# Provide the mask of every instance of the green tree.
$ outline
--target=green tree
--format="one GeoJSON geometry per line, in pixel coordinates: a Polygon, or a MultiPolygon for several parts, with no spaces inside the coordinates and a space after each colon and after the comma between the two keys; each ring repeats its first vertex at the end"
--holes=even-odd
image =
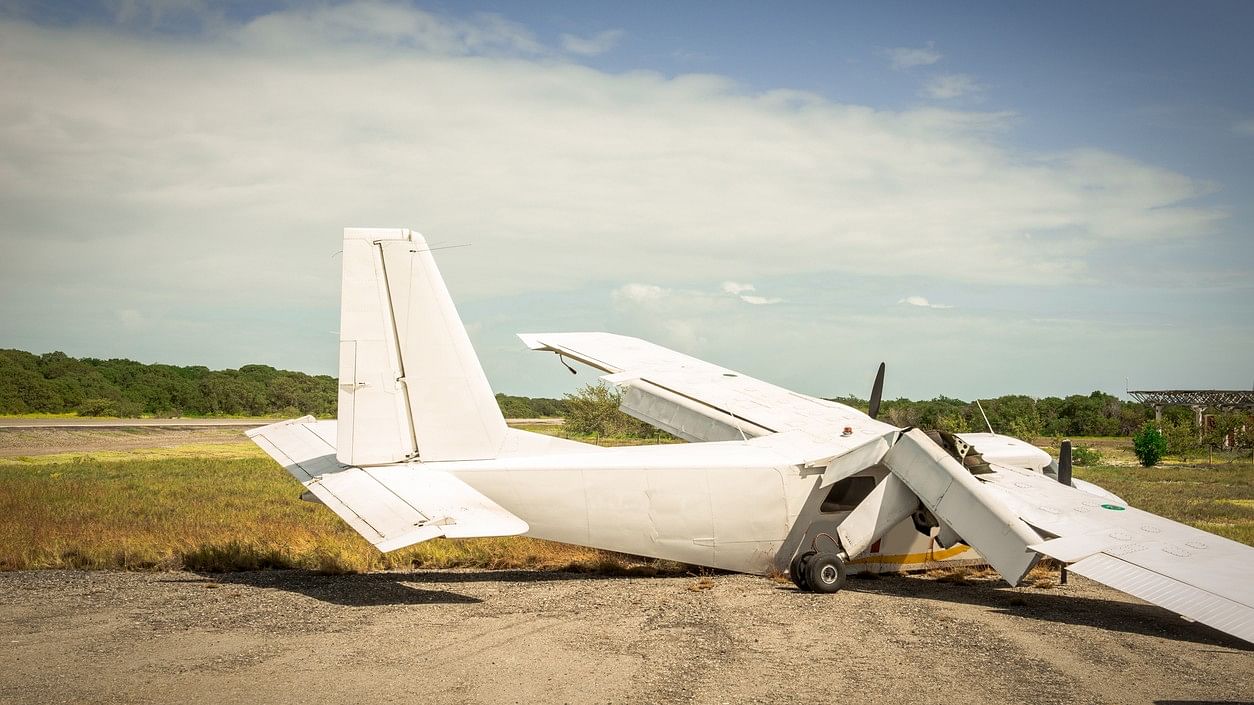
{"type": "Polygon", "coordinates": [[[566,408],[565,429],[574,434],[598,437],[617,437],[654,438],[665,434],[619,410],[621,393],[605,384],[587,384],[572,394],[565,395],[566,408]]]}
{"type": "Polygon", "coordinates": [[[986,401],[983,405],[989,421],[997,432],[1020,438],[1029,438],[1040,434],[1042,429],[1041,420],[1037,411],[1035,400],[1030,397],[1021,395],[1009,395],[986,401]]]}
{"type": "Polygon", "coordinates": [[[1176,422],[1164,421],[1162,431],[1167,443],[1167,452],[1178,457],[1182,461],[1186,462],[1196,455],[1200,448],[1196,430],[1191,421],[1176,422]]]}
{"type": "Polygon", "coordinates": [[[1223,411],[1212,416],[1212,424],[1206,433],[1205,442],[1212,447],[1242,449],[1251,447],[1252,436],[1250,432],[1254,424],[1246,414],[1233,411],[1223,411]]]}
{"type": "Polygon", "coordinates": [[[1143,467],[1152,467],[1158,463],[1167,451],[1167,441],[1162,432],[1151,423],[1146,423],[1133,437],[1134,452],[1143,467]]]}

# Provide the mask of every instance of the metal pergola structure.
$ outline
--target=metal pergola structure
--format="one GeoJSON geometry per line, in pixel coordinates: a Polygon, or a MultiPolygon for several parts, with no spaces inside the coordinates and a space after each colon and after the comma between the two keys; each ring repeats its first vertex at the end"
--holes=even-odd
{"type": "Polygon", "coordinates": [[[1126,392],[1136,401],[1158,407],[1172,405],[1225,409],[1254,409],[1254,390],[1237,391],[1230,390],[1143,390],[1126,392]]]}
{"type": "Polygon", "coordinates": [[[1204,427],[1204,411],[1208,408],[1227,410],[1241,410],[1254,411],[1254,390],[1247,391],[1229,390],[1144,390],[1134,391],[1128,390],[1127,394],[1137,401],[1154,406],[1156,423],[1162,423],[1162,407],[1171,405],[1190,406],[1194,412],[1195,422],[1200,438],[1204,427]]]}

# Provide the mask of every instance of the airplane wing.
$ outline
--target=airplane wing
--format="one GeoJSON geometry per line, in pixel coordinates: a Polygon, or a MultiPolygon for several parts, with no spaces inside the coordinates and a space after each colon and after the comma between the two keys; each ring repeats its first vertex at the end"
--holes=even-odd
{"type": "Polygon", "coordinates": [[[896,427],[881,423],[850,407],[794,392],[637,338],[599,332],[519,334],[524,343],[533,350],[548,350],[608,373],[602,378],[624,389],[623,410],[633,416],[690,441],[740,440],[742,431],[748,437],[793,431],[852,448],[894,431],[896,427]],[[851,430],[850,436],[841,436],[847,427],[851,430]]]}
{"type": "Polygon", "coordinates": [[[1053,537],[1029,548],[1068,564],[1072,571],[1254,643],[1254,549],[1243,544],[1055,482],[1042,475],[1015,468],[999,466],[993,472],[978,476],[987,490],[1038,532],[1053,537]]]}
{"type": "MultiPolygon", "coordinates": [[[[1254,548],[1130,507],[1110,495],[1101,496],[1061,484],[1037,472],[994,464],[994,471],[973,476],[918,430],[901,434],[882,460],[931,511],[994,565],[1009,582],[1016,583],[1041,554],[1072,564],[1070,570],[1254,643],[1254,548]]],[[[532,350],[551,351],[608,373],[601,378],[624,389],[623,411],[690,441],[736,440],[740,437],[787,433],[788,444],[804,439],[832,459],[898,430],[849,407],[802,395],[636,338],[603,333],[520,334],[532,350]]]]}
{"type": "Polygon", "coordinates": [[[380,550],[386,552],[438,537],[459,538],[518,535],[529,530],[525,522],[447,472],[405,465],[362,467],[345,466],[336,460],[336,421],[317,422],[308,416],[291,421],[284,421],[248,431],[247,435],[309,490],[316,497],[380,550]]]}

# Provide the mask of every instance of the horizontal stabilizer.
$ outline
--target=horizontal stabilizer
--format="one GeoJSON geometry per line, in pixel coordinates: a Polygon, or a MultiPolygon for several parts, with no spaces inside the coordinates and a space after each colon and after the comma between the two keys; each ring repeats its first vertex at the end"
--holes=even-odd
{"type": "Polygon", "coordinates": [[[310,416],[248,431],[249,437],[286,469],[316,497],[380,550],[386,552],[438,537],[459,538],[518,535],[529,530],[525,522],[447,472],[423,468],[420,464],[361,468],[343,465],[335,459],[335,421],[317,422],[310,416]]]}

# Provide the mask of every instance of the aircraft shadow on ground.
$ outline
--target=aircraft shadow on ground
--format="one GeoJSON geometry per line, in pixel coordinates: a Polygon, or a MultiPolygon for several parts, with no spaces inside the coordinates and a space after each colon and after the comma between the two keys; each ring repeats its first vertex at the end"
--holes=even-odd
{"type": "Polygon", "coordinates": [[[1095,627],[1105,630],[1130,633],[1249,651],[1254,648],[1242,640],[1199,623],[1186,621],[1174,613],[1153,605],[1075,596],[1061,593],[1054,594],[1013,590],[999,582],[971,581],[960,583],[925,580],[901,576],[883,576],[877,579],[850,579],[845,590],[990,607],[997,613],[1032,619],[1095,627]]]}
{"type": "Polygon", "coordinates": [[[238,585],[261,589],[275,589],[299,594],[332,604],[355,607],[402,605],[454,604],[480,603],[481,599],[442,589],[424,589],[411,584],[422,580],[412,580],[407,573],[383,573],[330,575],[301,570],[272,570],[234,573],[198,573],[207,580],[223,584],[238,585]]]}
{"type": "Polygon", "coordinates": [[[478,603],[484,600],[443,589],[427,589],[419,585],[439,585],[474,582],[534,582],[641,577],[636,575],[616,576],[586,573],[500,570],[478,571],[416,571],[334,575],[302,570],[268,570],[231,573],[196,573],[206,581],[265,589],[276,589],[300,594],[329,603],[347,606],[368,606],[478,603]]]}

